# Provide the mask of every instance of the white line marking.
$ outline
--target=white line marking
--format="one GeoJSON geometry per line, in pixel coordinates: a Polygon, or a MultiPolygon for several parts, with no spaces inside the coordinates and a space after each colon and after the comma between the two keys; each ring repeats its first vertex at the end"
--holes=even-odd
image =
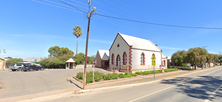
{"type": "Polygon", "coordinates": [[[209,98],[204,101],[205,102],[209,102],[214,96],[221,87],[222,86],[222,82],[217,89],[208,97],[209,98]]]}
{"type": "Polygon", "coordinates": [[[157,93],[168,89],[176,86],[171,86],[169,87],[168,87],[164,89],[157,91],[153,93],[149,94],[146,95],[135,99],[128,102],[134,102],[135,101],[143,98],[157,93]]]}

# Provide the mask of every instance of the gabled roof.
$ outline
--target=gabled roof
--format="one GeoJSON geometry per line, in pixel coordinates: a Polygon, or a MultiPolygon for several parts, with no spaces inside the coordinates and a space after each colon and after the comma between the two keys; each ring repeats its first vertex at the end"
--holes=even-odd
{"type": "Polygon", "coordinates": [[[103,57],[105,53],[109,58],[109,50],[98,50],[98,52],[100,56],[101,60],[103,57]]]}
{"type": "Polygon", "coordinates": [[[70,59],[65,62],[75,62],[71,57],[70,59]]]}
{"type": "Polygon", "coordinates": [[[126,42],[127,43],[130,45],[132,45],[132,48],[143,49],[147,50],[160,51],[160,49],[154,44],[149,40],[144,39],[140,38],[127,35],[119,33],[118,33],[126,42]]]}
{"type": "Polygon", "coordinates": [[[105,52],[102,58],[102,60],[108,60],[109,58],[109,57],[105,52]]]}

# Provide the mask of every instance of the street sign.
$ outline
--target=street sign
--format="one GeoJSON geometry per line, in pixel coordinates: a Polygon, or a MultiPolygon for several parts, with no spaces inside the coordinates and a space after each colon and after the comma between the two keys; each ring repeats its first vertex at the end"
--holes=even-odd
{"type": "Polygon", "coordinates": [[[155,68],[156,64],[155,60],[156,58],[154,52],[151,58],[152,60],[152,65],[154,69],[154,80],[155,78],[155,68]]]}
{"type": "Polygon", "coordinates": [[[156,66],[155,58],[156,60],[156,58],[154,54],[153,54],[151,58],[152,60],[152,66],[156,66]]]}

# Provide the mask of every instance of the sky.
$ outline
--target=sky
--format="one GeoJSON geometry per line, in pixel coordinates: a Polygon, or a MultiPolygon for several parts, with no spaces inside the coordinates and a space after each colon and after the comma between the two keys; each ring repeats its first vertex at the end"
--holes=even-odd
{"type": "MultiPolygon", "coordinates": [[[[139,21],[162,24],[171,25],[195,27],[222,28],[222,1],[220,0],[92,0],[91,7],[95,7],[97,8],[91,18],[89,35],[88,56],[96,55],[97,50],[109,50],[118,32],[124,34],[149,40],[158,45],[165,55],[170,57],[172,54],[179,50],[187,50],[196,47],[205,47],[209,53],[219,54],[222,50],[221,43],[222,45],[222,29],[204,29],[177,27],[165,26],[133,22],[110,18],[102,16],[99,16],[99,14],[121,18],[139,21]]],[[[5,49],[6,53],[1,52],[0,57],[26,58],[29,57],[49,57],[48,49],[53,46],[66,47],[76,53],[76,46],[77,40],[75,35],[73,35],[73,29],[76,25],[82,27],[83,31],[82,36],[79,37],[78,52],[82,52],[85,53],[88,21],[87,14],[81,11],[87,12],[89,11],[88,0],[62,0],[74,7],[69,6],[58,0],[0,0],[0,49],[5,49]],[[80,9],[78,10],[72,7],[80,9]]]]}

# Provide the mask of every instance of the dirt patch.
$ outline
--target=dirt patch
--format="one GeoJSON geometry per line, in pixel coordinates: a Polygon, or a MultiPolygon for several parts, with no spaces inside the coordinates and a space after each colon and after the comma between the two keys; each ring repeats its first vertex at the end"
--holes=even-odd
{"type": "Polygon", "coordinates": [[[1,82],[0,83],[0,90],[4,84],[1,82]]]}

